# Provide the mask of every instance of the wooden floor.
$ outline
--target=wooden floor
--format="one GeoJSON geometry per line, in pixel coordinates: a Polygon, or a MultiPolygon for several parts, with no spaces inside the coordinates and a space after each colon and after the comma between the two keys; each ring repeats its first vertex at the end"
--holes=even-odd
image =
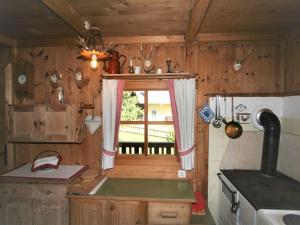
{"type": "Polygon", "coordinates": [[[213,219],[209,210],[207,208],[206,213],[207,214],[203,216],[199,215],[201,216],[192,216],[192,224],[194,225],[198,224],[196,225],[215,225],[215,223],[213,219]]]}

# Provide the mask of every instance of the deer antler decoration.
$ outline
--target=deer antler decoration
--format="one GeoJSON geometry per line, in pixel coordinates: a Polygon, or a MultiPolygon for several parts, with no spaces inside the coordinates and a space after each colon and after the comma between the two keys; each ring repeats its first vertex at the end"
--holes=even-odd
{"type": "Polygon", "coordinates": [[[153,61],[154,61],[152,57],[153,50],[153,46],[151,44],[150,50],[150,54],[148,55],[143,52],[143,47],[141,43],[141,53],[143,61],[143,66],[144,70],[146,73],[150,73],[154,69],[154,65],[153,61]]]}

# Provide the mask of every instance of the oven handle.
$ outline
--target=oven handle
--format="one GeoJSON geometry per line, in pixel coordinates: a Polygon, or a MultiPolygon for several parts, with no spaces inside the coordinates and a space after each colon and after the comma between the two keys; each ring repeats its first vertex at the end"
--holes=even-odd
{"type": "Polygon", "coordinates": [[[239,206],[239,201],[235,202],[235,196],[237,193],[236,191],[232,191],[224,181],[221,177],[221,173],[217,173],[217,175],[220,180],[225,187],[230,191],[231,195],[231,204],[232,204],[231,208],[231,212],[235,214],[237,213],[239,206]]]}

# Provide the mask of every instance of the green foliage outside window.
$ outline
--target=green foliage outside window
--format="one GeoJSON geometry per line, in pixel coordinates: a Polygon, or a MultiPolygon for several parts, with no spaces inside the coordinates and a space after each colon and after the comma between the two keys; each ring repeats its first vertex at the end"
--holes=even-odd
{"type": "Polygon", "coordinates": [[[138,98],[134,92],[126,91],[124,91],[123,94],[123,102],[122,107],[121,120],[124,121],[135,121],[142,120],[143,118],[144,113],[143,108],[139,105],[138,100],[138,98]]]}

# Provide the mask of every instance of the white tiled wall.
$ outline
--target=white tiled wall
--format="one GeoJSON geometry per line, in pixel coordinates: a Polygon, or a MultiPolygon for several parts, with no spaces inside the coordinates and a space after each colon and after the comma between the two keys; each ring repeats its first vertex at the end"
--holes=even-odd
{"type": "MultiPolygon", "coordinates": [[[[217,174],[221,168],[228,169],[260,169],[261,153],[263,136],[261,131],[259,131],[251,124],[243,124],[244,133],[239,139],[233,140],[227,137],[224,131],[225,125],[218,129],[214,128],[210,123],[209,130],[209,158],[208,181],[208,206],[216,223],[218,224],[218,212],[219,196],[220,182],[218,181],[217,174]]],[[[283,113],[282,107],[283,103],[282,98],[260,97],[239,97],[234,99],[234,106],[241,104],[246,105],[247,109],[245,112],[252,113],[258,105],[264,105],[272,109],[275,114],[281,117],[283,113]]],[[[224,98],[221,98],[221,115],[225,116],[225,103],[226,101],[226,117],[227,121],[231,121],[231,98],[227,98],[224,102],[224,98]]],[[[213,110],[215,109],[214,101],[213,97],[210,101],[210,105],[213,110]]]]}
{"type": "Polygon", "coordinates": [[[300,181],[300,121],[300,96],[293,96],[284,98],[283,105],[282,131],[279,154],[278,166],[278,170],[287,175],[299,181],[300,181]]]}
{"type": "MultiPolygon", "coordinates": [[[[233,169],[260,169],[263,133],[255,128],[252,124],[243,125],[244,132],[241,138],[234,140],[229,139],[224,132],[224,127],[217,129],[210,125],[209,129],[209,163],[208,186],[208,206],[216,223],[218,224],[218,203],[219,183],[216,174],[220,168],[233,169]]],[[[294,97],[276,98],[271,98],[267,97],[257,98],[248,97],[242,98],[234,98],[235,106],[241,103],[247,106],[247,112],[251,113],[258,105],[265,105],[271,108],[276,115],[280,118],[282,131],[279,151],[278,170],[287,175],[299,181],[300,181],[300,103],[300,96],[292,96],[294,97]]],[[[226,105],[226,115],[229,121],[231,116],[230,111],[230,98],[227,98],[226,105]]],[[[224,99],[222,97],[221,102],[221,114],[224,115],[225,109],[224,99]]],[[[214,109],[214,100],[210,99],[211,108],[214,109]]]]}

